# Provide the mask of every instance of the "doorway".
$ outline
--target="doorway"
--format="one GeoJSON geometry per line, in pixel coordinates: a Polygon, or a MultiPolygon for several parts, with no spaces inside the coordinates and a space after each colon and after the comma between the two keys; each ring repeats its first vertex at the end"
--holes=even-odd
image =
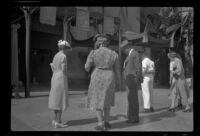
{"type": "Polygon", "coordinates": [[[169,69],[169,60],[167,56],[168,50],[168,48],[152,48],[151,51],[151,57],[155,64],[155,72],[154,83],[155,87],[169,87],[169,78],[170,74],[169,69]]]}

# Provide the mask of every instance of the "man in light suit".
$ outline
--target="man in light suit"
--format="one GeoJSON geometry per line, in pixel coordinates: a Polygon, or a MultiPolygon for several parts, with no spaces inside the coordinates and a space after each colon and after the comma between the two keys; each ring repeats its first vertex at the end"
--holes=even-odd
{"type": "Polygon", "coordinates": [[[120,46],[124,52],[128,55],[124,63],[124,70],[125,82],[127,86],[128,92],[127,91],[128,103],[127,119],[127,123],[138,123],[139,121],[139,110],[138,93],[138,88],[140,85],[143,79],[142,74],[142,67],[141,58],[138,52],[131,46],[125,46],[128,45],[128,41],[126,40],[122,42],[120,46]]]}

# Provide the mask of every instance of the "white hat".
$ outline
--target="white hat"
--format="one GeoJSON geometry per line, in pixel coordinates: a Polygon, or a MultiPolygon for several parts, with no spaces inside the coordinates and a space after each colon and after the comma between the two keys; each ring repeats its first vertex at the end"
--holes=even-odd
{"type": "Polygon", "coordinates": [[[66,41],[64,40],[59,40],[58,43],[58,47],[62,47],[67,46],[65,47],[71,48],[70,44],[66,41]]]}

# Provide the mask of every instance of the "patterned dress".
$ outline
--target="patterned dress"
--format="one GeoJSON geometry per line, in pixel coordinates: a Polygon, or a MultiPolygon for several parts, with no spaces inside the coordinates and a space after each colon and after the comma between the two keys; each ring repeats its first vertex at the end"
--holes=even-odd
{"type": "Polygon", "coordinates": [[[93,65],[95,68],[91,76],[91,79],[88,91],[87,107],[91,109],[92,110],[107,108],[109,108],[114,105],[114,98],[116,88],[116,84],[117,80],[116,77],[118,73],[119,68],[118,55],[117,53],[105,47],[100,47],[100,48],[96,50],[92,50],[88,56],[85,66],[85,68],[88,72],[93,65]]]}
{"type": "Polygon", "coordinates": [[[68,106],[68,94],[67,96],[68,87],[67,72],[67,60],[66,55],[61,52],[59,52],[54,56],[53,61],[51,64],[50,63],[53,73],[51,81],[51,88],[49,96],[49,101],[48,105],[49,109],[58,110],[65,110],[68,106]]]}

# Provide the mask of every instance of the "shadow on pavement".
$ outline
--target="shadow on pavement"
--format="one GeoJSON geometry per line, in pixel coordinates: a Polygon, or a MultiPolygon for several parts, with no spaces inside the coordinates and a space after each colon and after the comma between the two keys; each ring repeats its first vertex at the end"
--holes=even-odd
{"type": "MultiPolygon", "coordinates": [[[[50,95],[48,94],[41,94],[37,95],[28,97],[20,96],[20,98],[16,98],[19,99],[28,99],[33,98],[46,97],[50,95]]],[[[13,95],[11,98],[14,99],[16,99],[13,95]]]]}
{"type": "MultiPolygon", "coordinates": [[[[127,127],[135,125],[138,125],[154,121],[158,121],[162,119],[160,118],[167,117],[174,117],[175,115],[175,113],[167,112],[169,111],[165,111],[161,113],[156,113],[149,115],[141,117],[140,118],[140,123],[138,124],[128,124],[124,121],[115,123],[111,126],[114,126],[111,128],[120,128],[127,127]]],[[[93,123],[97,123],[97,118],[95,117],[96,118],[91,118],[76,120],[70,120],[66,123],[70,126],[84,125],[93,123]]],[[[120,114],[118,114],[114,116],[110,116],[109,121],[118,120],[120,117],[125,118],[126,118],[126,115],[120,114]]],[[[155,112],[157,112],[163,110],[168,109],[168,107],[164,107],[164,108],[157,109],[157,111],[155,108],[155,112]]]]}
{"type": "MultiPolygon", "coordinates": [[[[97,118],[96,117],[94,118],[85,119],[75,120],[71,120],[66,123],[70,126],[83,125],[89,124],[96,123],[97,123],[97,118]]],[[[118,117],[122,116],[125,117],[125,115],[118,115],[114,116],[112,116],[108,119],[111,121],[116,120],[118,120],[118,117]]]]}
{"type": "Polygon", "coordinates": [[[34,129],[30,127],[25,123],[19,119],[11,115],[11,131],[34,131],[34,129]]]}
{"type": "Polygon", "coordinates": [[[169,107],[162,107],[164,108],[154,109],[154,112],[158,112],[164,110],[169,109],[169,107]]]}
{"type": "Polygon", "coordinates": [[[123,121],[111,124],[112,126],[111,130],[112,129],[120,129],[128,127],[140,125],[145,124],[152,122],[159,121],[163,119],[161,118],[170,118],[175,116],[176,114],[172,112],[166,111],[162,111],[164,112],[149,115],[140,117],[140,122],[136,124],[129,124],[125,122],[127,121],[123,121]]]}

